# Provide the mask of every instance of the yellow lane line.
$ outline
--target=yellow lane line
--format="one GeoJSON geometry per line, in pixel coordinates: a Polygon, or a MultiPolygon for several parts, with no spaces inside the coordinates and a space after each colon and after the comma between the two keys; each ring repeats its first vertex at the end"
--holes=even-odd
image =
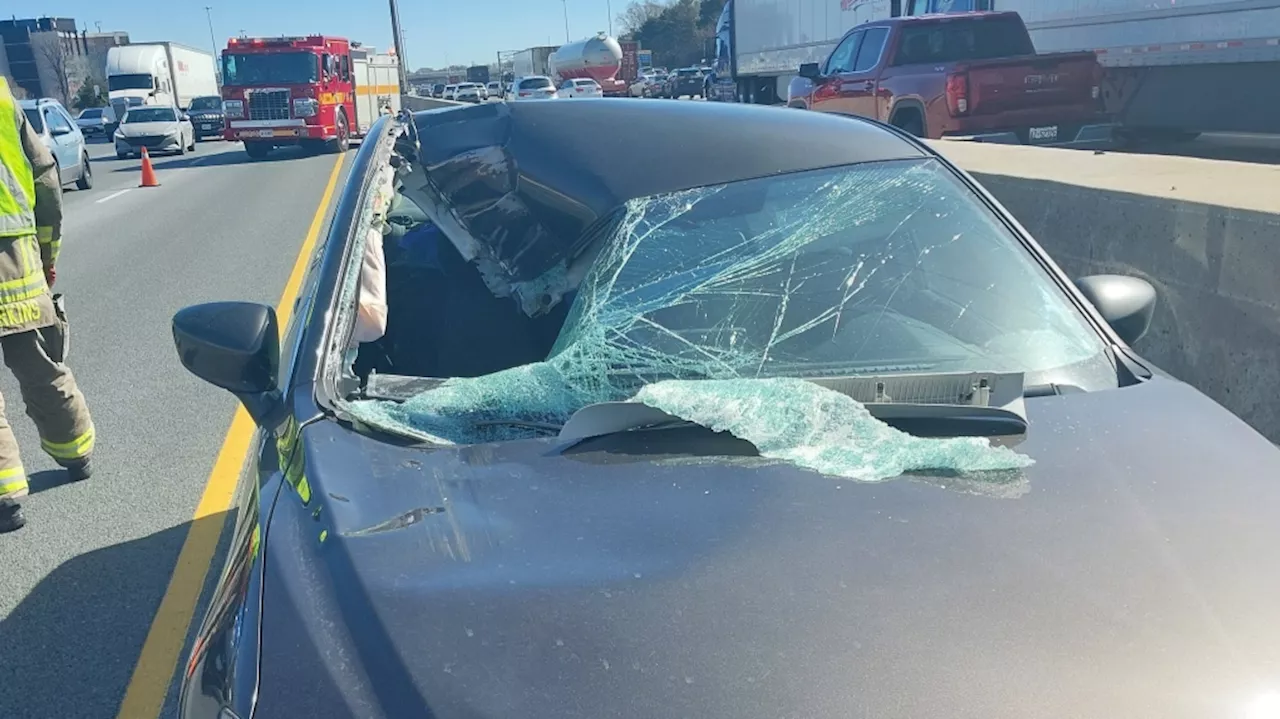
{"type": "MultiPolygon", "coordinates": [[[[117,714],[117,719],[142,719],[158,716],[161,711],[222,532],[222,515],[228,511],[255,432],[255,425],[243,408],[238,407],[195,512],[166,590],[154,617],[117,714]]],[[[344,154],[337,158],[302,246],[276,309],[282,329],[287,326],[297,294],[316,244],[343,165],[344,154]]]]}

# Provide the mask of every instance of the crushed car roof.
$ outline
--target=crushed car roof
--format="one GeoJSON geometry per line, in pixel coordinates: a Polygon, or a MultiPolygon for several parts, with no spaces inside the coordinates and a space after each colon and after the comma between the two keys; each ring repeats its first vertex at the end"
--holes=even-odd
{"type": "Polygon", "coordinates": [[[415,113],[421,146],[419,158],[426,173],[406,183],[406,193],[418,202],[469,260],[481,254],[494,264],[507,285],[534,281],[590,241],[594,226],[629,200],[771,175],[876,161],[925,157],[926,151],[879,124],[844,116],[733,104],[660,102],[642,103],[626,99],[601,99],[574,103],[496,103],[415,113]],[[651,143],[626,140],[643,135],[662,139],[651,143]]]}

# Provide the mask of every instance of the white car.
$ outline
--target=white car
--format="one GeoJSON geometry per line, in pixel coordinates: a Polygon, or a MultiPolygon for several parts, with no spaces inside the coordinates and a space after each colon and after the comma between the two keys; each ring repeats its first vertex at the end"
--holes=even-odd
{"type": "Polygon", "coordinates": [[[445,86],[442,99],[449,100],[456,100],[456,92],[459,86],[455,84],[450,84],[445,86]]]}
{"type": "Polygon", "coordinates": [[[596,80],[588,78],[574,78],[563,81],[557,93],[559,98],[598,98],[603,97],[603,90],[596,80]]]}
{"type": "Polygon", "coordinates": [[[548,76],[527,76],[515,78],[506,97],[507,101],[545,100],[557,97],[553,81],[548,76]]]}
{"type": "Polygon", "coordinates": [[[502,95],[503,95],[501,82],[489,82],[486,87],[487,94],[490,99],[501,99],[502,95]]]}
{"type": "Polygon", "coordinates": [[[487,94],[484,86],[477,83],[466,82],[458,84],[453,99],[459,102],[469,102],[476,103],[481,102],[487,99],[487,94]]]}
{"type": "Polygon", "coordinates": [[[144,147],[150,152],[173,152],[180,155],[196,149],[194,127],[186,113],[173,106],[152,106],[142,105],[129,108],[114,135],[115,151],[118,159],[123,159],[131,155],[139,155],[144,147]]]}

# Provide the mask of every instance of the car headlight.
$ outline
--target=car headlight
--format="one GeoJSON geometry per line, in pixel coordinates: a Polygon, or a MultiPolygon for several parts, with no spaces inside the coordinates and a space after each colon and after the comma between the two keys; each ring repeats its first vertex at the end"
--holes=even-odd
{"type": "Polygon", "coordinates": [[[316,99],[312,98],[294,98],[293,103],[294,116],[301,118],[315,116],[318,112],[318,103],[316,99]]]}

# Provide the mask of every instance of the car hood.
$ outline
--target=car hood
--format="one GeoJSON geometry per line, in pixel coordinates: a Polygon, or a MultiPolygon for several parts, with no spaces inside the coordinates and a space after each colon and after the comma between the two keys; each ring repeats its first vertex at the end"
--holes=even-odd
{"type": "Polygon", "coordinates": [[[429,451],[392,447],[323,421],[303,432],[313,506],[276,510],[270,534],[282,554],[306,560],[298,578],[268,583],[267,607],[287,596],[307,613],[329,677],[297,653],[298,637],[264,632],[263,699],[269,703],[277,693],[356,693],[356,677],[376,674],[382,715],[446,719],[658,717],[674,719],[1004,717],[1236,717],[1257,693],[1280,688],[1280,450],[1187,384],[1158,379],[1127,389],[1029,400],[1030,431],[1017,448],[1037,459],[1035,465],[1004,481],[912,476],[876,483],[854,483],[747,456],[740,442],[696,430],[632,433],[593,441],[566,452],[553,441],[532,440],[429,451]],[[351,626],[348,645],[326,633],[351,626]]]}
{"type": "Polygon", "coordinates": [[[175,121],[170,121],[166,122],[124,123],[120,125],[120,133],[125,137],[148,136],[161,135],[173,132],[177,132],[180,128],[180,123],[175,121]]]}

